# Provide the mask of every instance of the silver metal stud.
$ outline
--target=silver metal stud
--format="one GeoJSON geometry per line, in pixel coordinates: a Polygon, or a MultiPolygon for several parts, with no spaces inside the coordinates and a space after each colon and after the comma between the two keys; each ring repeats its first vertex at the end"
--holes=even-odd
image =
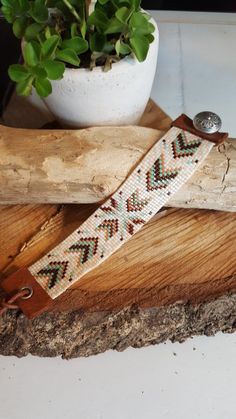
{"type": "Polygon", "coordinates": [[[194,127],[198,130],[204,133],[211,134],[215,133],[219,131],[222,125],[222,122],[220,117],[216,114],[212,112],[208,111],[204,111],[199,113],[194,117],[193,122],[194,127]]]}

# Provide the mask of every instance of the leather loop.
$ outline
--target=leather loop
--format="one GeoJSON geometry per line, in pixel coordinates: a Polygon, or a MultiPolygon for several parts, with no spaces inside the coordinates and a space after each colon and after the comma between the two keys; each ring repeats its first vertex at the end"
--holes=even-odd
{"type": "Polygon", "coordinates": [[[189,132],[201,138],[209,141],[214,143],[217,146],[223,143],[228,137],[228,133],[220,132],[218,132],[211,134],[204,133],[198,130],[193,126],[193,122],[191,118],[184,114],[181,114],[177,119],[172,122],[171,126],[179,128],[189,132]]]}
{"type": "Polygon", "coordinates": [[[44,290],[37,282],[33,276],[27,268],[22,268],[11,275],[2,281],[0,285],[3,290],[8,294],[13,294],[18,293],[20,289],[25,288],[31,288],[33,292],[32,291],[32,295],[29,299],[25,299],[19,298],[17,301],[17,306],[25,313],[28,318],[33,318],[51,306],[52,300],[49,296],[44,290]]]}

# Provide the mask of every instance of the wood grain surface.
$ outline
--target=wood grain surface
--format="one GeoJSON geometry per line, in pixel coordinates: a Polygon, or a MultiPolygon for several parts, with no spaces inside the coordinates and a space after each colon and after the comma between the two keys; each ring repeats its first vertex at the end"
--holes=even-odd
{"type": "MultiPolygon", "coordinates": [[[[116,253],[101,265],[85,276],[80,281],[55,301],[52,310],[66,311],[76,308],[93,311],[113,310],[134,304],[144,307],[155,307],[178,302],[199,302],[236,289],[236,214],[216,211],[185,209],[168,209],[160,213],[116,253]]],[[[81,224],[96,209],[94,205],[27,205],[23,206],[0,206],[0,268],[2,278],[21,267],[31,264],[57,244],[81,224]]],[[[171,121],[162,111],[158,109],[158,121],[155,116],[155,128],[165,130],[171,121]]],[[[153,127],[152,112],[147,112],[148,123],[153,127]]]]}

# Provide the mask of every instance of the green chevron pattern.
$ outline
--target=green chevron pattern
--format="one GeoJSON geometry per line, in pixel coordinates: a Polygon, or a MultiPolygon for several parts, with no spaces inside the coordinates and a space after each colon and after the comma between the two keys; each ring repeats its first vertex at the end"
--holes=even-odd
{"type": "Polygon", "coordinates": [[[172,180],[177,176],[179,171],[177,169],[165,168],[164,165],[164,161],[162,157],[158,158],[152,166],[150,170],[146,173],[146,186],[148,191],[154,191],[152,190],[162,189],[166,188],[169,184],[171,180],[172,180]]]}
{"type": "Polygon", "coordinates": [[[67,260],[62,262],[51,262],[44,268],[39,271],[37,275],[38,277],[47,278],[48,282],[47,283],[47,288],[51,289],[62,280],[65,276],[67,270],[68,264],[67,260]]]}
{"type": "Polygon", "coordinates": [[[106,240],[108,240],[114,236],[117,232],[119,228],[118,219],[106,219],[95,229],[98,231],[104,231],[106,240]]]}
{"type": "Polygon", "coordinates": [[[79,264],[83,264],[93,257],[96,254],[98,245],[98,237],[90,237],[86,238],[82,238],[71,246],[70,245],[69,252],[74,253],[78,253],[79,255],[79,264]]]}
{"type": "Polygon", "coordinates": [[[184,157],[193,156],[196,151],[200,145],[201,144],[201,140],[199,139],[193,140],[189,142],[188,142],[184,133],[185,132],[181,132],[172,143],[172,148],[174,159],[184,157]]]}
{"type": "Polygon", "coordinates": [[[140,199],[139,192],[139,190],[137,190],[131,194],[130,196],[126,201],[127,212],[132,212],[141,211],[148,203],[148,199],[140,199]]]}

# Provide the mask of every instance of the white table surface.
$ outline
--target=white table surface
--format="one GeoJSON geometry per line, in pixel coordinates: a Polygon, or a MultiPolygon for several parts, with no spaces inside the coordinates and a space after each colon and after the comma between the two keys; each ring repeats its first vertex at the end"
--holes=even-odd
{"type": "MultiPolygon", "coordinates": [[[[66,361],[59,359],[42,359],[29,356],[20,360],[14,357],[0,357],[0,419],[198,419],[235,419],[236,411],[235,391],[236,375],[236,334],[226,335],[220,333],[213,337],[196,337],[181,344],[168,343],[141,349],[129,349],[122,353],[110,351],[94,357],[66,361]]],[[[174,118],[182,111],[192,116],[199,111],[208,109],[215,111],[221,115],[226,130],[236,137],[236,119],[234,114],[236,109],[236,16],[232,14],[183,13],[171,12],[152,12],[159,22],[160,36],[160,49],[157,73],[153,89],[152,96],[164,110],[174,118]]]]}

